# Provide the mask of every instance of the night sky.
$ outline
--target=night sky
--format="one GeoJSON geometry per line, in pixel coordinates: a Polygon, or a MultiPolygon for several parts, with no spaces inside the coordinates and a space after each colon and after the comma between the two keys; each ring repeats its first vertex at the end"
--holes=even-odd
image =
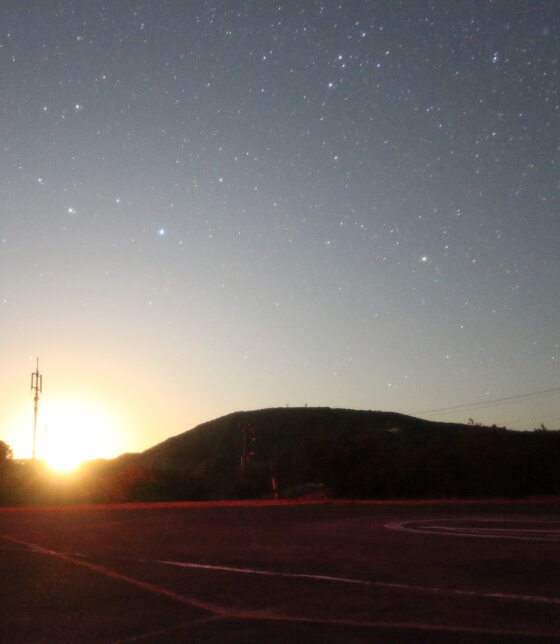
{"type": "Polygon", "coordinates": [[[324,406],[394,411],[435,420],[494,423],[516,429],[560,425],[560,258],[560,4],[556,0],[184,1],[175,0],[63,1],[22,0],[0,4],[0,436],[21,456],[31,455],[34,402],[28,386],[38,356],[43,382],[38,424],[54,434],[61,408],[75,409],[74,432],[86,442],[84,417],[104,416],[109,437],[87,453],[92,457],[142,450],[197,424],[234,411],[284,406],[324,406]]]}

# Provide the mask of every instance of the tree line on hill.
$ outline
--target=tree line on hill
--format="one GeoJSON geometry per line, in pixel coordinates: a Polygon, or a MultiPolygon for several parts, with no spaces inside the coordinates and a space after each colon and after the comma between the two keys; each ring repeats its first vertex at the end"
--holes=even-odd
{"type": "Polygon", "coordinates": [[[282,497],[292,498],[305,493],[329,495],[336,498],[369,499],[453,499],[516,498],[560,495],[560,431],[542,427],[532,431],[512,431],[504,428],[429,422],[398,414],[317,408],[263,410],[231,414],[167,440],[140,454],[126,454],[114,459],[88,462],[72,474],[56,476],[40,463],[23,466],[13,462],[0,448],[0,505],[18,505],[36,503],[86,503],[220,500],[282,497]]]}

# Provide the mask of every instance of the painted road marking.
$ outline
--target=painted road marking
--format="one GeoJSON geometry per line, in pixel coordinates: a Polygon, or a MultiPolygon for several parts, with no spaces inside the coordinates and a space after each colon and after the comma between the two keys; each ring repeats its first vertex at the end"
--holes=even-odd
{"type": "Polygon", "coordinates": [[[387,523],[384,527],[388,529],[419,534],[435,534],[443,536],[454,536],[535,541],[560,541],[560,521],[536,521],[532,519],[510,519],[473,517],[468,519],[459,519],[455,518],[405,521],[387,523]],[[539,527],[533,528],[511,527],[495,527],[487,524],[497,524],[504,523],[513,524],[533,524],[538,523],[539,527]],[[467,522],[478,524],[473,526],[465,525],[448,525],[453,523],[458,524],[467,522]],[[544,524],[557,527],[540,527],[544,524]]]}
{"type": "Polygon", "coordinates": [[[497,592],[485,592],[455,589],[450,589],[374,581],[331,576],[267,571],[263,570],[209,565],[183,562],[165,561],[156,561],[161,564],[187,568],[211,570],[219,572],[224,572],[259,575],[288,578],[301,578],[313,580],[353,584],[389,589],[424,593],[497,599],[513,601],[536,602],[560,605],[560,598],[554,598],[532,595],[519,595],[497,592]]]}
{"type": "Polygon", "coordinates": [[[36,544],[31,543],[3,534],[3,538],[14,543],[25,546],[34,552],[45,554],[82,567],[138,587],[142,589],[190,606],[213,613],[225,615],[232,614],[219,607],[194,599],[183,596],[156,585],[141,581],[128,576],[113,571],[98,565],[90,563],[81,559],[75,559],[74,557],[45,548],[36,544]]]}
{"type": "MultiPolygon", "coordinates": [[[[68,555],[7,535],[1,536],[8,541],[25,547],[34,552],[54,557],[62,561],[74,564],[106,576],[132,585],[144,590],[213,614],[201,619],[195,619],[191,622],[171,626],[161,632],[168,632],[199,623],[228,617],[344,625],[353,626],[398,629],[436,631],[455,633],[481,633],[501,635],[518,635],[521,633],[507,632],[499,630],[471,628],[461,626],[428,624],[409,622],[358,621],[332,618],[300,617],[279,614],[276,610],[269,612],[270,608],[248,609],[236,610],[207,603],[178,594],[161,587],[113,571],[102,566],[90,563],[84,560],[87,555],[68,555]]],[[[276,577],[303,578],[321,581],[358,584],[387,589],[468,597],[542,603],[560,605],[560,599],[527,595],[515,595],[496,592],[493,593],[417,586],[405,584],[389,583],[323,575],[274,572],[262,570],[159,560],[135,560],[142,563],[166,565],[244,574],[255,574],[276,577]]],[[[139,641],[151,635],[145,634],[124,641],[139,641]]]]}
{"type": "MultiPolygon", "coordinates": [[[[560,598],[548,597],[533,595],[519,595],[497,592],[484,592],[467,590],[432,587],[348,578],[326,575],[316,575],[301,573],[292,573],[194,563],[159,560],[135,560],[140,563],[157,564],[196,569],[200,569],[241,574],[249,574],[276,577],[322,581],[351,584],[411,592],[507,600],[511,601],[532,602],[560,605],[560,598]]],[[[32,551],[53,556],[59,559],[91,570],[112,578],[129,583],[143,589],[212,613],[231,616],[240,613],[226,608],[180,595],[166,589],[113,571],[99,565],[90,563],[84,560],[85,555],[74,554],[70,556],[4,534],[3,538],[14,543],[25,546],[32,551]]]]}

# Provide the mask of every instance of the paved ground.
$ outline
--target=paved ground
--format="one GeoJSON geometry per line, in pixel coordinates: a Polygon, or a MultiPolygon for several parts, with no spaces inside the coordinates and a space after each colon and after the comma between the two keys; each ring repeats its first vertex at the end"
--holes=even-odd
{"type": "Polygon", "coordinates": [[[322,503],[318,504],[172,505],[0,510],[1,642],[342,642],[428,642],[481,643],[560,641],[560,504],[322,503]]]}

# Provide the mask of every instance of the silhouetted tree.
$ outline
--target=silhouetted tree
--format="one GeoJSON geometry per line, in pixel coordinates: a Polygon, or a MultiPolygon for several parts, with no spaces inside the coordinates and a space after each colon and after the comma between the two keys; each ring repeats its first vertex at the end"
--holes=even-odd
{"type": "Polygon", "coordinates": [[[3,441],[0,441],[0,463],[2,463],[8,460],[13,458],[13,451],[9,445],[3,441]]]}

